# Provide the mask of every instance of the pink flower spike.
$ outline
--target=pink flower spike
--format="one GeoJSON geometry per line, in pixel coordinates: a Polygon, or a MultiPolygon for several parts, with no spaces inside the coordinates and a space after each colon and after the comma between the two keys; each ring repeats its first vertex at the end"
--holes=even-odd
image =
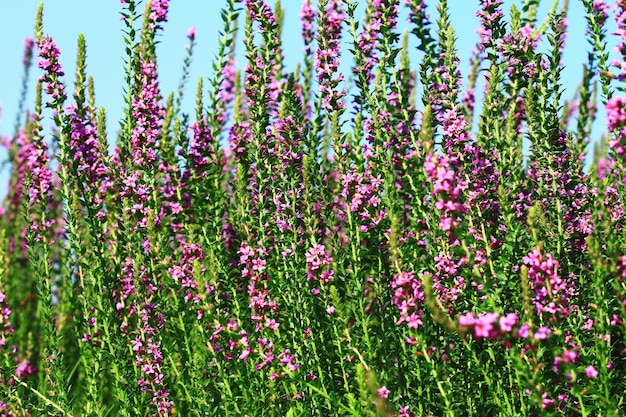
{"type": "Polygon", "coordinates": [[[193,40],[194,39],[195,39],[197,31],[196,31],[195,27],[191,27],[188,29],[187,36],[188,38],[193,40]]]}

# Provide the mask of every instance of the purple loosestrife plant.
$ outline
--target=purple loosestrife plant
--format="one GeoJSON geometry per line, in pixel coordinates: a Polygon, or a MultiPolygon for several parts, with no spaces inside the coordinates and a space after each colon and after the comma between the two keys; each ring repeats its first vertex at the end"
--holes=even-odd
{"type": "Polygon", "coordinates": [[[0,415],[185,415],[350,415],[357,416],[477,415],[623,415],[626,372],[626,240],[624,236],[626,101],[623,97],[623,2],[584,0],[589,48],[580,88],[568,101],[562,71],[569,51],[567,8],[556,3],[544,20],[539,0],[508,8],[508,2],[482,0],[475,5],[479,24],[466,81],[451,17],[452,2],[305,0],[298,4],[305,57],[292,68],[283,21],[293,4],[256,0],[225,0],[212,79],[197,81],[194,113],[188,114],[186,88],[196,53],[196,29],[189,29],[178,89],[169,94],[161,89],[159,36],[167,32],[169,1],[121,1],[125,48],[124,114],[116,137],[106,132],[106,110],[96,107],[95,83],[87,73],[86,40],[79,36],[73,93],[68,91],[55,38],[43,34],[40,9],[33,42],[25,43],[23,84],[13,136],[5,139],[11,178],[0,218],[0,415]],[[29,68],[36,52],[40,74],[32,112],[26,103],[29,68]],[[609,138],[599,141],[595,117],[606,109],[609,138]],[[585,164],[591,142],[596,144],[591,167],[585,164]],[[45,125],[44,105],[51,110],[52,130],[45,125]]]}

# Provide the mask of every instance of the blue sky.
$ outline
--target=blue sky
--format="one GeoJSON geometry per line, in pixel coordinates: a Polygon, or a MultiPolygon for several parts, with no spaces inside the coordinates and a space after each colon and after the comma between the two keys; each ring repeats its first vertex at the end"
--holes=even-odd
{"type": "MultiPolygon", "coordinates": [[[[110,138],[113,139],[123,108],[123,60],[124,46],[121,30],[123,26],[119,13],[121,9],[119,0],[96,1],[74,0],[49,0],[44,3],[44,32],[54,37],[62,53],[61,62],[66,75],[65,82],[71,92],[78,34],[84,33],[87,44],[87,70],[95,79],[97,105],[106,107],[110,138]]],[[[199,77],[211,76],[211,65],[217,49],[217,36],[221,26],[220,12],[225,0],[171,0],[168,20],[157,51],[161,88],[165,96],[177,87],[185,54],[187,29],[192,26],[197,29],[197,44],[193,60],[184,109],[192,113],[195,86],[199,77]]],[[[2,108],[0,135],[5,136],[12,134],[22,75],[23,38],[33,35],[33,22],[39,1],[33,0],[10,1],[0,0],[0,101],[2,108]]],[[[569,14],[569,32],[564,60],[566,64],[564,75],[570,97],[579,81],[588,48],[584,36],[586,25],[580,1],[572,0],[569,14]]],[[[449,10],[458,41],[457,46],[464,76],[467,72],[467,63],[477,38],[475,31],[478,26],[476,14],[478,0],[448,0],[449,10]]],[[[286,9],[283,37],[287,69],[292,71],[303,55],[298,13],[302,0],[283,0],[282,4],[286,9]]],[[[28,105],[33,102],[34,82],[39,74],[37,69],[33,67],[28,105]]],[[[5,193],[6,171],[0,174],[0,195],[5,193]]],[[[433,21],[436,16],[436,1],[427,1],[433,21]]],[[[543,0],[541,19],[545,16],[552,1],[543,0]]],[[[513,3],[518,5],[522,2],[506,0],[505,11],[513,3]]],[[[604,125],[603,115],[600,115],[598,136],[604,125]]],[[[404,19],[398,30],[407,27],[404,19]]],[[[4,153],[0,153],[0,160],[4,159],[4,153]]]]}

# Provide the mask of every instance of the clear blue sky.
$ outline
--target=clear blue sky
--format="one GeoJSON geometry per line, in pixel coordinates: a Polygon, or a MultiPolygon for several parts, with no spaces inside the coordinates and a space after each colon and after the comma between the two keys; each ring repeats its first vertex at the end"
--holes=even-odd
{"type": "MultiPolygon", "coordinates": [[[[124,46],[121,30],[123,26],[119,14],[121,6],[118,0],[49,0],[44,3],[44,32],[54,37],[62,53],[61,62],[66,75],[66,84],[71,92],[78,34],[84,33],[87,44],[87,70],[95,79],[97,105],[107,109],[110,140],[113,139],[123,108],[123,62],[124,46]]],[[[221,26],[220,12],[225,0],[171,0],[169,18],[157,50],[161,89],[164,96],[177,87],[187,44],[186,33],[191,25],[197,29],[197,42],[186,97],[185,110],[192,112],[195,86],[199,77],[211,76],[211,64],[217,49],[217,36],[221,26]]],[[[22,75],[23,38],[33,35],[33,26],[38,0],[22,0],[18,1],[0,0],[0,101],[2,108],[0,135],[5,136],[12,134],[22,75]]],[[[586,25],[580,1],[571,0],[569,16],[569,35],[565,52],[566,67],[564,77],[568,84],[568,91],[572,94],[579,81],[588,48],[584,35],[586,25]]],[[[467,62],[477,38],[475,31],[478,26],[476,14],[478,0],[448,0],[449,9],[458,40],[457,46],[462,65],[463,75],[467,76],[467,62]]],[[[286,9],[283,37],[287,68],[292,70],[303,55],[298,14],[302,0],[283,0],[282,4],[286,9]]],[[[34,81],[40,72],[33,67],[28,103],[32,109],[34,81]]],[[[0,196],[6,192],[6,170],[0,176],[0,196]]],[[[427,1],[432,19],[436,18],[436,1],[427,1]]],[[[552,1],[543,0],[541,19],[545,16],[552,1]]],[[[603,114],[598,122],[597,137],[604,126],[603,114]]],[[[513,3],[519,5],[521,1],[506,0],[505,11],[513,3]]],[[[404,18],[399,26],[400,31],[407,26],[404,18]]],[[[4,153],[0,153],[0,160],[4,159],[4,153]]]]}

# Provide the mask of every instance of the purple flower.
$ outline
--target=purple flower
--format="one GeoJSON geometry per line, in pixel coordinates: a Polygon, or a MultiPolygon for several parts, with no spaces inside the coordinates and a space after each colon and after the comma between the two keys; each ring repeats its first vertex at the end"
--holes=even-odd
{"type": "Polygon", "coordinates": [[[480,10],[476,14],[479,18],[481,23],[481,27],[478,31],[481,37],[481,41],[484,47],[488,46],[492,41],[493,31],[499,28],[500,21],[505,14],[498,8],[503,4],[503,0],[480,0],[481,6],[480,10]]]}
{"type": "Polygon", "coordinates": [[[63,103],[66,98],[64,83],[59,78],[65,75],[59,62],[60,52],[51,36],[43,36],[38,43],[40,60],[38,62],[38,67],[45,72],[39,79],[45,86],[45,92],[51,97],[52,101],[47,105],[54,107],[63,103]]]}
{"type": "Polygon", "coordinates": [[[560,277],[558,273],[560,266],[559,262],[550,254],[544,255],[537,249],[533,249],[533,251],[523,258],[523,262],[528,268],[528,277],[531,288],[534,292],[532,300],[537,310],[538,315],[546,312],[550,314],[561,313],[566,316],[569,314],[568,305],[568,301],[572,295],[572,284],[560,277]]]}
{"type": "Polygon", "coordinates": [[[194,27],[190,27],[187,32],[187,37],[192,40],[195,39],[196,35],[196,28],[194,27]]]}
{"type": "Polygon", "coordinates": [[[156,63],[152,61],[146,61],[141,64],[139,77],[140,83],[137,96],[133,100],[133,116],[135,119],[135,126],[131,135],[132,155],[133,163],[137,166],[149,170],[154,167],[157,159],[156,152],[156,142],[161,133],[161,129],[165,115],[165,110],[160,102],[161,98],[160,92],[158,84],[156,63]]]}
{"type": "Polygon", "coordinates": [[[414,417],[414,413],[411,413],[409,410],[409,406],[399,407],[399,417],[414,417]]]}
{"type": "Polygon", "coordinates": [[[280,324],[272,320],[271,314],[277,313],[278,309],[278,305],[275,300],[271,300],[268,288],[270,278],[266,270],[266,259],[268,253],[261,245],[256,249],[250,246],[246,242],[242,242],[239,251],[239,266],[242,278],[248,280],[247,289],[247,293],[249,297],[249,303],[248,305],[251,310],[251,318],[255,322],[256,330],[259,331],[265,327],[265,323],[270,323],[274,328],[280,324]]]}
{"type": "Polygon", "coordinates": [[[518,321],[518,317],[517,314],[513,313],[509,313],[505,316],[501,316],[499,320],[499,324],[501,332],[507,333],[511,332],[516,325],[518,321]]]}
{"type": "Polygon", "coordinates": [[[610,5],[606,3],[602,0],[593,0],[593,5],[592,3],[593,10],[597,17],[597,21],[600,26],[604,26],[605,23],[608,18],[608,10],[610,9],[610,5]]]}
{"type": "Polygon", "coordinates": [[[299,15],[301,19],[302,32],[302,36],[304,41],[304,50],[308,52],[311,48],[311,44],[314,39],[314,24],[316,17],[316,13],[314,8],[312,5],[311,0],[303,0],[299,15]]]}
{"type": "Polygon", "coordinates": [[[74,179],[77,187],[81,187],[85,195],[87,203],[96,206],[100,205],[105,192],[111,185],[109,174],[105,156],[106,150],[106,145],[99,142],[97,133],[90,115],[87,114],[81,117],[77,112],[75,106],[69,105],[66,110],[71,128],[69,136],[70,161],[67,164],[74,168],[79,178],[74,179]]]}
{"type": "MultiPolygon", "coordinates": [[[[515,337],[511,334],[518,321],[518,316],[514,313],[509,313],[502,316],[498,313],[492,312],[482,313],[476,318],[473,313],[469,312],[459,316],[457,322],[459,327],[459,331],[463,334],[471,333],[477,339],[485,339],[498,340],[502,339],[506,340],[515,337]]],[[[518,334],[519,337],[526,337],[518,334]]],[[[525,331],[520,329],[521,332],[525,331]]]]}
{"type": "Polygon", "coordinates": [[[222,71],[221,81],[217,95],[218,101],[218,105],[220,106],[221,114],[217,116],[217,121],[221,124],[225,123],[227,119],[227,109],[230,103],[234,102],[235,96],[235,87],[237,79],[237,65],[234,58],[229,58],[222,71]]]}
{"type": "Polygon", "coordinates": [[[622,96],[615,96],[609,99],[605,107],[607,115],[607,123],[609,131],[614,135],[609,142],[609,146],[613,149],[618,156],[622,158],[626,156],[626,97],[622,96]]]}
{"type": "MultiPolygon", "coordinates": [[[[616,0],[614,8],[615,14],[614,19],[618,29],[611,34],[619,36],[620,43],[615,47],[614,51],[618,52],[622,55],[621,60],[614,59],[611,63],[611,65],[618,68],[622,74],[618,75],[618,78],[622,79],[626,70],[626,60],[624,59],[626,56],[626,1],[622,0],[616,0]]],[[[605,9],[602,5],[598,5],[598,10],[600,10],[600,16],[604,17],[603,13],[605,9]]]]}
{"type": "Polygon", "coordinates": [[[607,119],[608,128],[612,131],[624,127],[626,124],[626,98],[622,96],[615,96],[608,100],[606,105],[607,119]]]}
{"type": "Polygon", "coordinates": [[[28,67],[30,66],[33,54],[33,48],[34,50],[35,43],[34,39],[30,37],[28,37],[24,39],[24,44],[23,63],[24,67],[28,67]]]}
{"type": "Polygon", "coordinates": [[[200,120],[195,122],[189,127],[193,134],[189,147],[188,157],[190,158],[191,166],[192,171],[201,179],[204,173],[211,164],[215,164],[217,161],[214,149],[214,141],[206,120],[200,120]]]}
{"type": "Polygon", "coordinates": [[[585,373],[587,377],[592,379],[596,378],[599,374],[597,370],[591,365],[590,365],[585,368],[585,373]]]}
{"type": "Polygon", "coordinates": [[[18,364],[18,365],[15,370],[15,376],[20,379],[25,380],[31,375],[35,374],[36,370],[34,366],[29,362],[25,359],[18,364]]]}
{"type": "Polygon", "coordinates": [[[462,314],[458,319],[458,324],[463,327],[472,327],[476,322],[476,320],[473,313],[469,312],[468,313],[462,314]]]}
{"type": "Polygon", "coordinates": [[[393,2],[372,1],[367,4],[365,23],[362,30],[357,39],[358,45],[358,53],[362,58],[361,68],[353,67],[353,73],[360,74],[369,82],[373,81],[374,75],[372,71],[378,60],[376,53],[380,45],[380,39],[381,33],[387,33],[396,26],[398,14],[397,5],[393,2]]]}
{"type": "Polygon", "coordinates": [[[319,31],[317,39],[318,47],[314,60],[314,66],[317,73],[317,77],[319,84],[319,91],[322,97],[322,107],[329,111],[345,109],[343,98],[346,94],[345,90],[337,91],[336,88],[343,80],[343,74],[335,75],[339,67],[340,43],[342,25],[345,18],[345,13],[343,9],[344,4],[343,0],[331,0],[327,6],[325,13],[321,14],[319,20],[319,31]]]}
{"type": "MultiPolygon", "coordinates": [[[[308,270],[307,279],[310,280],[314,278],[320,273],[316,272],[321,268],[329,265],[332,263],[333,259],[327,252],[324,246],[319,244],[314,244],[308,251],[306,255],[306,261],[308,270]]],[[[330,281],[335,274],[321,273],[322,282],[326,283],[330,281]]]]}
{"type": "Polygon", "coordinates": [[[477,339],[484,338],[492,338],[495,334],[494,324],[497,322],[498,314],[496,313],[481,313],[478,317],[474,324],[474,335],[477,339]]]}
{"type": "Polygon", "coordinates": [[[439,225],[442,231],[452,233],[459,223],[459,215],[464,214],[467,210],[465,206],[460,202],[461,193],[467,186],[464,180],[457,178],[455,172],[451,166],[450,159],[446,156],[440,156],[433,154],[427,156],[424,168],[429,180],[433,185],[432,195],[435,199],[435,208],[441,212],[439,225]]]}
{"type": "Polygon", "coordinates": [[[417,329],[423,323],[421,319],[424,312],[422,307],[425,296],[422,287],[422,281],[416,278],[414,273],[409,271],[401,271],[392,278],[391,283],[391,287],[394,292],[392,299],[393,303],[400,311],[400,318],[396,323],[396,326],[406,322],[409,328],[417,329]]]}
{"type": "Polygon", "coordinates": [[[204,257],[202,248],[197,244],[186,244],[183,248],[183,255],[179,262],[179,264],[169,268],[168,272],[174,281],[180,285],[185,294],[184,299],[187,303],[191,301],[195,302],[199,301],[198,285],[195,279],[196,274],[205,272],[205,267],[199,263],[204,257]]]}
{"type": "Polygon", "coordinates": [[[530,330],[528,324],[523,324],[518,330],[517,335],[519,338],[523,338],[524,339],[528,338],[530,333],[529,332],[530,330]]]}
{"type": "Polygon", "coordinates": [[[534,337],[535,340],[544,340],[548,338],[548,337],[552,332],[549,328],[545,327],[540,327],[535,333],[533,337],[534,337]]]}
{"type": "Polygon", "coordinates": [[[0,353],[4,353],[4,348],[7,344],[7,337],[15,331],[9,319],[12,311],[6,299],[6,295],[2,290],[2,285],[0,282],[0,353]]]}
{"type": "Polygon", "coordinates": [[[156,23],[167,22],[168,9],[169,5],[169,0],[152,0],[150,4],[151,4],[150,15],[149,17],[152,22],[156,23]]]}
{"type": "Polygon", "coordinates": [[[342,188],[340,192],[343,204],[337,209],[338,215],[347,217],[348,211],[353,213],[353,218],[357,219],[361,232],[365,233],[379,225],[381,221],[386,216],[386,211],[380,207],[380,198],[383,181],[381,177],[372,175],[370,172],[360,173],[350,172],[342,175],[340,178],[342,188]]]}
{"type": "Polygon", "coordinates": [[[247,57],[248,63],[245,69],[245,79],[244,90],[247,100],[247,105],[253,113],[260,113],[272,116],[278,115],[279,101],[286,75],[282,72],[282,58],[281,42],[278,35],[276,18],[272,9],[265,1],[246,0],[245,3],[249,18],[258,24],[264,40],[264,52],[257,48],[251,48],[247,57]]]}
{"type": "MultiPolygon", "coordinates": [[[[32,141],[32,145],[25,148],[29,151],[26,162],[28,177],[27,181],[28,187],[29,205],[38,209],[31,211],[29,230],[34,237],[35,241],[39,242],[43,241],[44,234],[55,223],[55,219],[46,218],[50,213],[51,203],[55,202],[53,193],[55,176],[50,166],[50,158],[47,143],[39,136],[39,132],[36,132],[32,141]]],[[[52,243],[51,239],[48,243],[52,243]]]]}
{"type": "Polygon", "coordinates": [[[549,397],[547,393],[547,392],[544,391],[541,396],[542,400],[541,408],[543,409],[547,409],[555,403],[555,400],[549,397]]]}

